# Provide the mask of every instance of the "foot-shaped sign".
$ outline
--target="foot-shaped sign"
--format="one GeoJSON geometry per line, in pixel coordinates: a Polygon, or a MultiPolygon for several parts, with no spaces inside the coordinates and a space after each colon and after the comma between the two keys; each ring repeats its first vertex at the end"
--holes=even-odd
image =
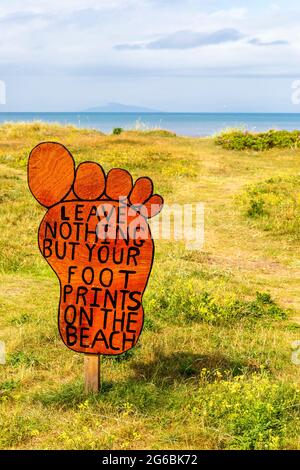
{"type": "Polygon", "coordinates": [[[144,315],[142,300],[152,266],[154,251],[154,245],[147,219],[157,214],[162,209],[163,203],[161,196],[153,195],[153,183],[148,177],[139,178],[133,186],[131,175],[124,169],[111,169],[106,176],[101,166],[94,162],[81,163],[76,170],[72,155],[63,145],[51,142],[44,142],[35,147],[30,154],[28,166],[28,181],[31,192],[40,204],[48,209],[39,227],[38,240],[40,251],[55,272],[60,282],[60,298],[58,318],[59,331],[64,343],[72,350],[89,354],[99,354],[114,355],[121,354],[135,345],[142,330],[144,315]]]}

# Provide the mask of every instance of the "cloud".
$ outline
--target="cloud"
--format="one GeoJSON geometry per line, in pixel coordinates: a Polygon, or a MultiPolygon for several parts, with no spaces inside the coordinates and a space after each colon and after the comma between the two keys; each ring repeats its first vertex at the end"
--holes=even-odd
{"type": "Polygon", "coordinates": [[[115,49],[120,50],[136,50],[145,48],[147,47],[143,44],[122,44],[114,46],[115,49]]]}
{"type": "Polygon", "coordinates": [[[206,33],[196,32],[187,30],[185,31],[179,31],[165,36],[161,38],[147,43],[133,44],[124,44],[116,45],[115,48],[121,50],[130,49],[128,50],[139,49],[189,49],[211,45],[215,45],[230,42],[235,42],[245,37],[242,33],[235,29],[231,28],[225,28],[214,32],[206,33]]]}
{"type": "Polygon", "coordinates": [[[10,13],[10,14],[3,16],[0,17],[0,23],[5,24],[13,25],[26,23],[36,19],[40,19],[44,16],[40,14],[33,11],[20,11],[18,12],[10,13]]]}
{"type": "Polygon", "coordinates": [[[8,100],[11,104],[23,101],[28,103],[28,109],[40,108],[48,103],[50,109],[68,107],[71,100],[71,89],[74,93],[74,108],[84,101],[84,97],[90,99],[90,106],[102,101],[124,101],[128,94],[132,102],[138,101],[142,104],[159,109],[165,107],[158,102],[168,95],[172,104],[172,87],[175,82],[182,91],[182,103],[187,93],[198,97],[198,91],[207,83],[205,94],[213,101],[218,80],[234,78],[248,80],[258,77],[277,77],[298,76],[297,66],[300,46],[299,25],[297,21],[300,11],[299,0],[290,0],[288,6],[281,0],[274,0],[282,6],[281,11],[272,10],[263,2],[240,2],[225,0],[97,0],[53,0],[49,2],[38,0],[27,0],[25,9],[24,0],[2,0],[0,12],[0,79],[7,81],[8,100]],[[25,83],[36,80],[47,93],[35,94],[33,86],[30,93],[24,93],[25,83]],[[239,4],[247,4],[247,8],[232,8],[239,4]],[[11,92],[11,80],[16,84],[11,92]],[[208,84],[213,76],[214,86],[208,84]],[[284,46],[284,54],[277,53],[284,46]],[[157,85],[157,94],[151,89],[157,85]],[[163,80],[165,88],[158,85],[163,80]],[[125,95],[119,95],[121,88],[125,95]],[[101,86],[107,82],[107,88],[101,86]]]}
{"type": "Polygon", "coordinates": [[[284,45],[288,45],[289,43],[288,41],[284,40],[265,41],[263,41],[257,38],[253,38],[248,41],[248,43],[259,46],[273,46],[284,45]]]}

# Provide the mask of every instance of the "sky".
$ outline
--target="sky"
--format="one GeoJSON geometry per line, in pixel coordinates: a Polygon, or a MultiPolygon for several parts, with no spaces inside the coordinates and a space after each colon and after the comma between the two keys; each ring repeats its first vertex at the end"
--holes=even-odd
{"type": "Polygon", "coordinates": [[[292,83],[300,78],[300,30],[299,26],[300,8],[299,0],[140,0],[25,0],[0,0],[0,79],[6,85],[6,104],[0,104],[0,111],[79,111],[112,102],[146,107],[164,111],[193,112],[300,112],[300,104],[292,104],[292,83]]]}

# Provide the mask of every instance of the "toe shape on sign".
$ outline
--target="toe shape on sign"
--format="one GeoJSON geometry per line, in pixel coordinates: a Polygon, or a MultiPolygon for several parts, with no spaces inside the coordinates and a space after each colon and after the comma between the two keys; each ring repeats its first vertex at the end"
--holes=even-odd
{"type": "Polygon", "coordinates": [[[107,176],[106,189],[106,195],[110,198],[114,200],[119,200],[119,198],[126,198],[129,194],[132,189],[132,178],[130,174],[126,170],[120,169],[115,168],[115,169],[110,170],[107,176]]]}
{"type": "Polygon", "coordinates": [[[164,202],[162,197],[156,194],[152,196],[146,202],[143,207],[146,209],[146,217],[149,218],[153,217],[159,213],[162,210],[164,202]]]}
{"type": "Polygon", "coordinates": [[[98,198],[103,194],[105,187],[105,175],[103,170],[101,166],[94,162],[84,162],[77,167],[75,180],[74,185],[74,192],[78,198],[86,200],[94,200],[98,198]]]}
{"type": "Polygon", "coordinates": [[[62,144],[51,142],[43,142],[35,147],[30,154],[28,164],[28,181],[29,187],[33,195],[42,206],[50,207],[61,201],[68,193],[71,189],[74,180],[75,168],[74,159],[68,150],[62,144]]]}
{"type": "Polygon", "coordinates": [[[150,178],[146,177],[141,177],[135,182],[134,186],[130,195],[130,202],[133,206],[137,206],[142,204],[149,199],[153,192],[153,184],[150,178]]]}

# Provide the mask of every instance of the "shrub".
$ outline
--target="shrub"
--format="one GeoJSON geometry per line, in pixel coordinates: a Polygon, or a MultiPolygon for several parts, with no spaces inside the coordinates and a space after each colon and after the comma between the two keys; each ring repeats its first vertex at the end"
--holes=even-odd
{"type": "Polygon", "coordinates": [[[231,322],[242,318],[255,319],[266,317],[276,319],[281,319],[286,317],[286,312],[276,304],[268,293],[263,293],[257,292],[255,298],[251,300],[239,299],[233,295],[225,297],[220,300],[209,292],[198,292],[196,288],[187,282],[184,284],[176,280],[165,284],[155,291],[154,296],[147,302],[147,310],[155,318],[158,316],[162,318],[168,319],[172,318],[176,321],[205,322],[216,324],[216,323],[231,322]]]}
{"type": "Polygon", "coordinates": [[[0,416],[0,445],[1,449],[12,447],[14,448],[26,443],[30,443],[31,439],[46,431],[47,425],[36,412],[34,414],[26,411],[27,410],[20,410],[20,406],[10,411],[9,418],[10,419],[4,420],[0,416]]]}
{"type": "Polygon", "coordinates": [[[292,176],[294,177],[276,178],[272,178],[260,183],[246,187],[245,191],[236,198],[237,204],[244,215],[255,223],[264,230],[273,232],[274,234],[287,235],[291,235],[293,238],[300,239],[300,176],[292,176]]]}
{"type": "Polygon", "coordinates": [[[123,129],[119,127],[115,128],[114,128],[112,132],[113,134],[114,135],[120,135],[123,131],[123,129]]]}
{"type": "Polygon", "coordinates": [[[151,129],[153,130],[148,130],[144,131],[145,134],[150,136],[159,137],[175,137],[177,136],[176,133],[168,130],[162,129],[151,129]]]}
{"type": "Polygon", "coordinates": [[[19,384],[19,382],[13,379],[2,382],[0,382],[0,396],[4,396],[5,394],[10,392],[17,388],[19,384]]]}
{"type": "Polygon", "coordinates": [[[297,148],[300,143],[300,131],[298,130],[291,131],[281,130],[278,131],[274,130],[270,130],[266,132],[255,133],[239,130],[233,130],[229,131],[226,131],[217,136],[215,140],[216,145],[219,145],[226,149],[233,150],[240,150],[251,149],[257,151],[267,150],[275,147],[280,148],[297,148]]]}
{"type": "Polygon", "coordinates": [[[242,375],[234,377],[230,380],[220,372],[216,375],[215,380],[211,383],[211,377],[207,375],[207,369],[202,369],[200,377],[200,385],[197,400],[197,404],[193,411],[196,415],[200,415],[204,420],[206,428],[221,431],[223,436],[223,447],[231,449],[250,450],[281,449],[286,446],[285,438],[287,426],[295,427],[294,434],[297,435],[296,426],[299,421],[299,394],[294,386],[281,382],[274,383],[265,373],[258,373],[251,376],[242,375]]]}
{"type": "Polygon", "coordinates": [[[29,367],[38,365],[39,364],[39,360],[31,355],[26,354],[22,351],[17,351],[15,352],[10,354],[8,358],[8,364],[12,366],[16,367],[20,365],[24,365],[25,367],[29,367]]]}

